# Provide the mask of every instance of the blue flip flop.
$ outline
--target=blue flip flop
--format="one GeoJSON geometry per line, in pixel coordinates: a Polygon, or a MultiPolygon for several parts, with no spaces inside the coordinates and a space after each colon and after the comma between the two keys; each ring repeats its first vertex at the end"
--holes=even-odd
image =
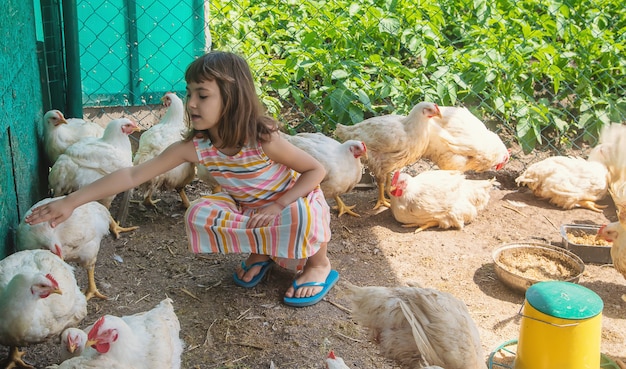
{"type": "Polygon", "coordinates": [[[298,285],[295,280],[292,283],[294,291],[302,287],[309,286],[321,286],[323,287],[322,291],[312,296],[299,298],[297,297],[284,297],[283,301],[287,305],[297,307],[302,307],[314,305],[323,299],[334,285],[336,284],[339,279],[339,273],[335,270],[331,270],[325,282],[309,282],[298,285]]]}
{"type": "Polygon", "coordinates": [[[254,263],[249,266],[246,265],[244,260],[241,263],[241,267],[245,273],[251,268],[257,266],[261,266],[261,269],[258,274],[253,277],[253,279],[248,282],[246,282],[239,278],[236,272],[233,274],[233,278],[236,285],[247,288],[251,288],[256,286],[263,278],[273,263],[273,260],[265,260],[267,261],[258,262],[254,263]]]}

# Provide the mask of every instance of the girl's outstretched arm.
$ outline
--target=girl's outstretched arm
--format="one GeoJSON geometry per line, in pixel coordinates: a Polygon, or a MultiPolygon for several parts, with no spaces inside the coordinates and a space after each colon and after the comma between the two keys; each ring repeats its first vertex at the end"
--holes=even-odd
{"type": "Polygon", "coordinates": [[[181,142],[173,144],[156,157],[139,165],[120,169],[68,195],[62,199],[45,204],[32,210],[31,214],[24,219],[30,225],[48,221],[53,228],[68,218],[75,208],[88,202],[99,200],[133,188],[185,162],[198,162],[193,142],[181,142]]]}

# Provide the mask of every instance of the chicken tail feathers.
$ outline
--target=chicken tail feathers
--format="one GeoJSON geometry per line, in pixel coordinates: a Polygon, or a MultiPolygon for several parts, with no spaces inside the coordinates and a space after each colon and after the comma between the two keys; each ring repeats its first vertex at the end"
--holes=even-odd
{"type": "Polygon", "coordinates": [[[443,361],[439,356],[437,352],[430,342],[424,328],[404,301],[400,300],[399,303],[400,307],[412,330],[413,336],[419,352],[428,365],[433,362],[438,363],[442,363],[443,361]]]}

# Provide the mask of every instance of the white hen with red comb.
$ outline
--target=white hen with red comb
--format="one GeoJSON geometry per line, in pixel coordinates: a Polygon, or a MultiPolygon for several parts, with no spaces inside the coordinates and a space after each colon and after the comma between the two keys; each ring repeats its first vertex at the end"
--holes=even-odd
{"type": "MultiPolygon", "coordinates": [[[[127,118],[119,118],[109,122],[102,138],[84,138],[69,147],[58,159],[52,167],[48,176],[49,186],[55,197],[68,194],[120,169],[132,166],[132,153],[129,135],[140,130],[136,123],[127,118]]],[[[135,229],[134,227],[122,228],[111,218],[110,229],[119,238],[119,233],[135,229]]],[[[99,200],[108,210],[116,195],[99,200]]]]}
{"type": "Polygon", "coordinates": [[[463,229],[465,225],[477,217],[480,211],[486,207],[490,199],[490,192],[494,185],[500,184],[494,180],[469,180],[461,171],[437,170],[432,170],[421,173],[414,177],[406,173],[396,172],[391,182],[391,210],[394,217],[398,222],[403,223],[403,227],[418,227],[415,232],[421,231],[431,227],[463,229]]]}
{"type": "Polygon", "coordinates": [[[55,163],[59,156],[71,145],[77,142],[82,138],[87,137],[93,137],[98,138],[103,136],[104,128],[96,123],[74,118],[66,119],[63,114],[58,110],[50,110],[43,116],[44,130],[44,144],[45,150],[51,165],[55,163]]]}
{"type": "Polygon", "coordinates": [[[389,202],[385,197],[385,188],[388,183],[390,174],[407,166],[412,165],[420,159],[427,149],[429,140],[429,123],[431,119],[441,115],[439,108],[436,104],[429,102],[421,102],[414,106],[408,116],[398,115],[393,114],[389,115],[376,116],[350,126],[337,124],[335,135],[343,141],[352,139],[364,142],[367,146],[368,153],[364,163],[376,180],[378,188],[378,199],[374,209],[384,206],[389,206],[389,202]]]}
{"type": "Polygon", "coordinates": [[[326,365],[326,369],[349,369],[349,367],[347,366],[342,358],[335,356],[334,352],[331,350],[328,355],[325,361],[326,365]]]}
{"type": "MultiPolygon", "coordinates": [[[[18,250],[35,249],[46,249],[54,253],[67,262],[76,262],[87,271],[88,279],[88,286],[85,291],[86,299],[94,297],[106,299],[98,290],[95,281],[95,267],[102,239],[109,233],[110,214],[107,208],[98,202],[92,201],[77,207],[69,218],[55,227],[51,227],[49,221],[31,225],[22,220],[18,226],[16,234],[18,250]]],[[[46,198],[33,205],[25,215],[29,215],[33,209],[53,201],[53,198],[46,198]]]]}
{"type": "Polygon", "coordinates": [[[67,327],[77,325],[87,315],[87,303],[76,282],[73,268],[51,252],[44,250],[26,250],[17,252],[0,261],[0,344],[10,347],[9,357],[0,363],[0,367],[10,367],[11,363],[24,367],[30,367],[20,359],[25,353],[19,351],[19,347],[43,342],[58,335],[67,327]]]}
{"type": "MultiPolygon", "coordinates": [[[[133,164],[138,165],[157,156],[172,144],[181,140],[186,127],[184,123],[184,105],[182,100],[173,92],[168,92],[162,97],[163,105],[168,108],[165,114],[159,122],[151,127],[140,136],[138,148],[133,159],[133,164]]],[[[154,206],[158,200],[152,200],[152,194],[160,189],[175,190],[179,193],[183,206],[188,207],[189,201],[184,189],[186,185],[190,183],[195,176],[195,165],[192,163],[183,163],[174,168],[147,181],[139,187],[143,191],[144,205],[154,206]]]]}
{"type": "Polygon", "coordinates": [[[497,134],[489,130],[482,121],[470,112],[467,108],[460,107],[440,106],[441,116],[435,117],[430,121],[428,146],[423,157],[432,161],[441,169],[448,170],[472,171],[481,172],[494,169],[499,170],[508,162],[510,154],[504,143],[497,134]]]}
{"type": "Polygon", "coordinates": [[[339,211],[338,216],[346,214],[359,217],[360,215],[351,210],[355,207],[353,206],[348,206],[341,200],[340,195],[344,194],[350,191],[358,184],[362,177],[363,168],[360,157],[367,157],[367,148],[364,142],[356,140],[348,140],[342,143],[321,133],[299,133],[292,136],[286,134],[282,135],[286,140],[312,156],[322,164],[326,170],[326,175],[320,184],[325,197],[334,199],[337,205],[336,207],[339,211]]]}
{"type": "Polygon", "coordinates": [[[179,321],[174,311],[171,299],[167,298],[151,310],[127,316],[119,317],[111,315],[106,315],[97,320],[89,330],[87,337],[89,347],[83,352],[87,354],[64,361],[58,368],[98,367],[94,363],[104,363],[117,367],[141,369],[179,369],[181,365],[181,358],[183,347],[183,341],[179,338],[180,328],[179,321]]]}

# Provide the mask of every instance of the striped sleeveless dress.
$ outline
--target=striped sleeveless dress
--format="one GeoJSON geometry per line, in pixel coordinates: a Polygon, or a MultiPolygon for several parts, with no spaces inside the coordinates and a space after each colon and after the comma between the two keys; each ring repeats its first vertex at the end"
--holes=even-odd
{"type": "Polygon", "coordinates": [[[300,270],[308,258],[316,253],[322,243],[330,241],[330,212],[329,207],[319,186],[310,193],[287,206],[268,227],[247,228],[246,224],[251,214],[256,210],[277,200],[281,194],[293,186],[299,174],[284,165],[271,161],[264,153],[260,143],[243,147],[240,152],[232,156],[223,154],[208,139],[194,138],[193,141],[200,163],[205,166],[222,188],[222,192],[204,196],[191,203],[185,214],[187,233],[192,253],[252,253],[268,255],[280,265],[286,268],[300,270]]]}

